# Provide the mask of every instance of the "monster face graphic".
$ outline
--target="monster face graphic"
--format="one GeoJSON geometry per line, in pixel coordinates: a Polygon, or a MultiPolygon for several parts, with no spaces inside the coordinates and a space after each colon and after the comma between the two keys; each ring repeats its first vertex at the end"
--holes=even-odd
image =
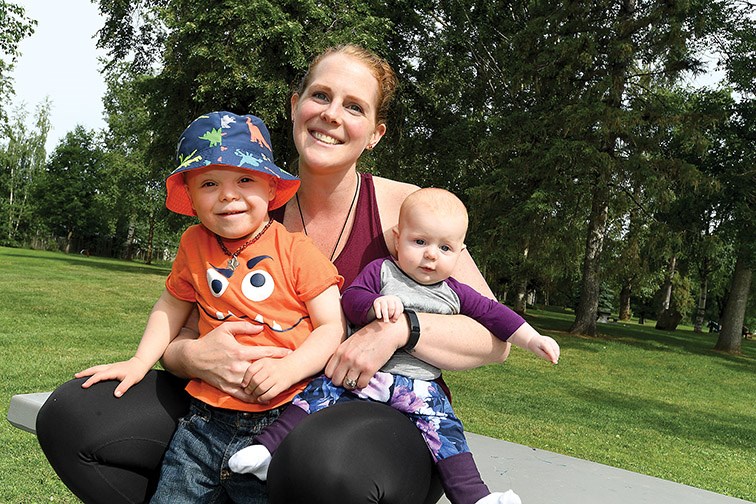
{"type": "Polygon", "coordinates": [[[212,295],[220,301],[231,288],[236,294],[238,299],[243,299],[249,309],[244,313],[235,313],[230,310],[223,311],[219,309],[214,311],[209,307],[199,303],[206,315],[219,321],[238,320],[245,320],[264,325],[274,332],[285,332],[294,328],[309,316],[303,316],[294,321],[285,321],[286,314],[281,312],[275,304],[266,305],[265,301],[273,294],[276,289],[275,281],[265,266],[273,263],[275,259],[267,255],[260,255],[249,259],[246,263],[246,267],[222,268],[212,266],[206,270],[207,283],[212,295]]]}

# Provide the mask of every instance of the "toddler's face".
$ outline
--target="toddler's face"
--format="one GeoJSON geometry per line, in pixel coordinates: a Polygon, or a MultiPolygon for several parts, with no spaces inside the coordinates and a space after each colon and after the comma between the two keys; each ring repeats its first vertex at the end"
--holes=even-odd
{"type": "Polygon", "coordinates": [[[188,171],[185,175],[185,183],[194,209],[203,225],[213,232],[226,239],[241,239],[255,234],[263,228],[268,219],[268,205],[275,195],[276,185],[272,178],[260,173],[244,169],[226,166],[218,167],[212,165],[208,168],[188,171]]]}
{"type": "Polygon", "coordinates": [[[445,280],[451,275],[464,248],[464,239],[466,231],[466,226],[463,218],[452,216],[445,216],[441,218],[426,211],[414,211],[405,216],[394,231],[397,258],[397,262],[402,270],[420,284],[429,285],[445,280]]]}

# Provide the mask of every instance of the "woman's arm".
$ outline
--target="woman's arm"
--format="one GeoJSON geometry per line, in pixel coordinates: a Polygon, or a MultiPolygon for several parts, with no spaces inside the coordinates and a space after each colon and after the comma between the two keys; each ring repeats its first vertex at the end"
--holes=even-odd
{"type": "MultiPolygon", "coordinates": [[[[510,345],[496,338],[482,326],[466,316],[417,313],[420,322],[421,334],[413,353],[417,357],[442,369],[453,370],[474,368],[485,364],[504,361],[508,355],[510,345]]],[[[370,378],[386,363],[396,350],[406,345],[409,337],[409,326],[400,319],[395,323],[376,320],[357,331],[339,346],[326,367],[325,372],[336,385],[342,385],[347,374],[352,379],[358,377],[357,389],[366,386],[370,378]]]]}
{"type": "Polygon", "coordinates": [[[275,347],[256,347],[243,345],[237,342],[235,335],[256,334],[262,330],[261,326],[245,322],[225,322],[201,338],[198,338],[198,313],[195,308],[178,335],[168,346],[161,361],[164,367],[177,376],[185,378],[199,378],[228,394],[243,401],[252,402],[251,396],[244,391],[241,382],[251,361],[267,357],[283,357],[292,352],[288,349],[275,347]]]}

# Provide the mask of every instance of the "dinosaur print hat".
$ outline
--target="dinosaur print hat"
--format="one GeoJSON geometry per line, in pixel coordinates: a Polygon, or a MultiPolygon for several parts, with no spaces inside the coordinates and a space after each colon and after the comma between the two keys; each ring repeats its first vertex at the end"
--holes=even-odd
{"type": "Polygon", "coordinates": [[[193,121],[183,132],[178,143],[176,157],[179,165],[166,179],[167,196],[166,207],[170,210],[180,214],[191,216],[195,215],[184,181],[183,175],[186,171],[203,168],[213,165],[230,166],[261,173],[274,178],[277,183],[276,195],[269,203],[269,211],[285,204],[298,190],[300,183],[299,178],[274,165],[270,136],[267,128],[261,119],[252,115],[239,116],[230,112],[220,111],[202,115],[193,121]]]}

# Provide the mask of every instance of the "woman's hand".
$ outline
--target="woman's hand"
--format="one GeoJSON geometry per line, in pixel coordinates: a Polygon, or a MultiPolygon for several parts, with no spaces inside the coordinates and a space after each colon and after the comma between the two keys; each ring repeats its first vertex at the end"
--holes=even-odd
{"type": "Polygon", "coordinates": [[[384,322],[380,320],[375,320],[353,334],[338,347],[326,366],[325,373],[337,386],[343,386],[345,379],[357,381],[356,387],[351,388],[364,388],[376,372],[387,362],[397,349],[406,344],[409,334],[408,326],[400,321],[398,323],[384,322]]]}
{"type": "Polygon", "coordinates": [[[166,368],[180,376],[199,379],[242,401],[253,402],[252,397],[243,390],[242,382],[245,374],[251,362],[268,357],[280,358],[290,354],[291,350],[285,348],[243,345],[236,340],[235,335],[257,334],[262,331],[262,326],[244,322],[226,322],[210,332],[202,338],[193,339],[190,330],[185,331],[170,344],[164,355],[163,361],[166,368]]]}

